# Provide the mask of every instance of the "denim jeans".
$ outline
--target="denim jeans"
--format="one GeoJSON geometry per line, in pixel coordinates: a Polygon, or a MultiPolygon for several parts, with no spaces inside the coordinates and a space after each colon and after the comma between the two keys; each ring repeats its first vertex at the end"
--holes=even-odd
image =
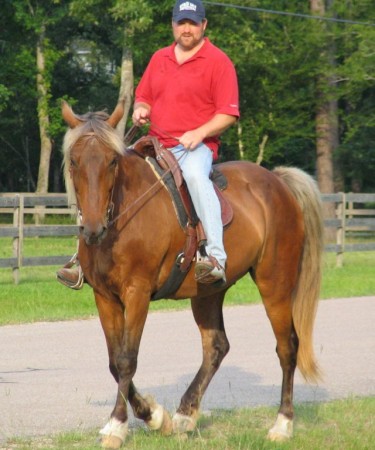
{"type": "Polygon", "coordinates": [[[225,268],[226,256],[223,243],[223,230],[221,216],[221,209],[219,201],[209,176],[212,166],[213,159],[212,152],[205,144],[201,143],[196,149],[187,151],[181,144],[175,147],[169,149],[174,155],[180,166],[187,185],[197,214],[202,223],[207,239],[207,245],[206,249],[207,253],[215,257],[220,264],[225,268]]]}

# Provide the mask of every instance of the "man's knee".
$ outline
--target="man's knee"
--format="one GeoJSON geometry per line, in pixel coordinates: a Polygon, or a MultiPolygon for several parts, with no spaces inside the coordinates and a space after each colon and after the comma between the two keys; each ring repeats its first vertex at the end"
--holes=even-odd
{"type": "Polygon", "coordinates": [[[206,181],[204,180],[205,176],[204,175],[198,172],[193,170],[194,171],[189,171],[185,172],[184,170],[183,174],[184,178],[190,190],[191,189],[198,188],[206,181]]]}

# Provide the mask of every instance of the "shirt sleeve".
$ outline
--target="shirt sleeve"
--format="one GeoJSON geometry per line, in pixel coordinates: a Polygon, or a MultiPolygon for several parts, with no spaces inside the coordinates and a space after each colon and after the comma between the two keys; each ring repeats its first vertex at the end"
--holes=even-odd
{"type": "Polygon", "coordinates": [[[146,103],[152,107],[153,102],[151,76],[155,62],[155,55],[153,55],[141,78],[141,79],[135,91],[135,102],[142,102],[146,103]]]}
{"type": "Polygon", "coordinates": [[[223,54],[220,62],[219,60],[214,73],[213,90],[213,94],[216,110],[216,114],[226,114],[238,117],[240,116],[239,105],[239,93],[237,76],[235,68],[232,62],[227,55],[223,54]]]}

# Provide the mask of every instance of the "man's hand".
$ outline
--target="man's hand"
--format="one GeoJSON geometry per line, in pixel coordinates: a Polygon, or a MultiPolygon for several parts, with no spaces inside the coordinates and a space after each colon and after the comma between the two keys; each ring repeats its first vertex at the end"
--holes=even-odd
{"type": "Polygon", "coordinates": [[[133,113],[132,118],[134,125],[139,126],[145,125],[149,120],[150,114],[150,106],[144,103],[139,103],[134,106],[134,110],[133,113]]]}
{"type": "Polygon", "coordinates": [[[189,131],[183,134],[182,136],[178,138],[179,143],[183,145],[187,150],[194,150],[203,140],[206,137],[202,131],[198,128],[199,129],[189,131]]]}

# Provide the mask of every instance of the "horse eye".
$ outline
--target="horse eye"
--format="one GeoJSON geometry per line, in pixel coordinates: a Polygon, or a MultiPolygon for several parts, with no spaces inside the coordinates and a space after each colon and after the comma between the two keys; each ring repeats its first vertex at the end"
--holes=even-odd
{"type": "Polygon", "coordinates": [[[118,158],[116,157],[111,161],[110,166],[111,167],[112,167],[116,166],[118,162],[118,158]]]}
{"type": "Polygon", "coordinates": [[[77,167],[77,164],[71,157],[70,162],[71,167],[77,167]]]}

